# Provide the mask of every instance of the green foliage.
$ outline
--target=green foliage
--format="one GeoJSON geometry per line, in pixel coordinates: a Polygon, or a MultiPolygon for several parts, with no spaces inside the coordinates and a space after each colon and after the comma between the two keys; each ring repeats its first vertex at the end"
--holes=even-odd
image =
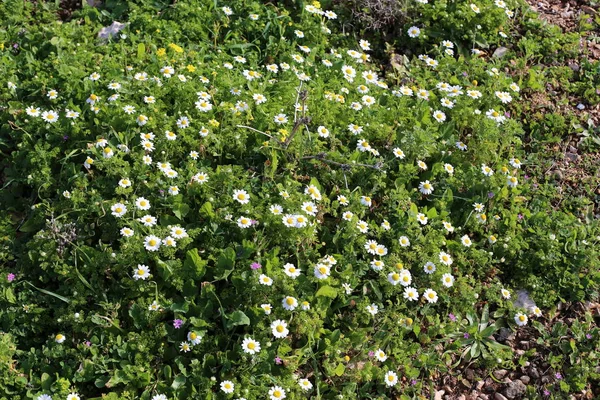
{"type": "MultiPolygon", "coordinates": [[[[376,398],[387,397],[414,398],[430,391],[429,382],[470,361],[487,368],[510,364],[512,353],[492,338],[502,326],[517,330],[515,312],[526,313],[552,353],[551,366],[574,375],[557,385],[565,392],[581,391],[597,378],[598,333],[589,317],[567,328],[574,341],[564,339],[566,326],[548,329],[540,322],[557,302],[597,300],[600,280],[599,229],[589,197],[571,198],[556,206],[557,188],[538,172],[539,155],[528,151],[533,144],[559,142],[576,121],[563,113],[535,111],[525,99],[551,82],[572,85],[588,102],[599,100],[585,85],[597,85],[596,64],[583,62],[581,70],[529,68],[531,62],[567,59],[576,37],[527,19],[514,20],[506,10],[521,10],[519,5],[482,1],[477,11],[466,1],[402,4],[403,23],[393,28],[402,34],[386,46],[372,39],[372,51],[356,29],[349,33],[344,9],[335,19],[329,2],[278,4],[235,0],[224,6],[213,0],[107,2],[100,8],[85,6],[68,22],[58,21],[53,3],[8,1],[1,4],[0,96],[1,206],[0,240],[0,397],[21,400],[50,394],[55,398],[162,399],[264,397],[281,386],[289,398],[376,398]],[[502,289],[516,297],[517,289],[527,289],[539,308],[514,306],[502,289]],[[97,33],[117,19],[128,24],[118,35],[101,40],[97,33]],[[498,45],[508,45],[516,61],[486,57],[498,45]],[[391,69],[380,69],[376,57],[392,57],[391,69]],[[249,338],[260,344],[260,351],[247,347],[249,338]],[[228,380],[235,388],[232,395],[222,389],[228,380]],[[522,36],[510,37],[518,22],[522,36]],[[401,379],[390,385],[391,371],[401,379]],[[412,25],[422,33],[408,35],[412,25]]],[[[593,144],[593,126],[586,131],[593,144]]]]}

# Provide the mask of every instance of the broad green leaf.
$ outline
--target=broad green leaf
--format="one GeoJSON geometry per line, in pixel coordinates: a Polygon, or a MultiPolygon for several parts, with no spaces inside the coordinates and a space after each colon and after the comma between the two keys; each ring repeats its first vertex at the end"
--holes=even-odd
{"type": "Polygon", "coordinates": [[[171,386],[173,389],[177,390],[181,387],[186,383],[187,379],[186,377],[180,374],[176,376],[171,386]]]}
{"type": "Polygon", "coordinates": [[[330,297],[332,299],[337,297],[337,290],[334,288],[330,286],[327,285],[322,287],[317,291],[315,295],[318,296],[330,297]]]}
{"type": "Polygon", "coordinates": [[[145,54],[146,51],[145,46],[143,43],[139,43],[137,47],[137,56],[138,60],[142,60],[144,58],[145,54]]]}
{"type": "Polygon", "coordinates": [[[187,271],[191,273],[191,277],[195,280],[201,279],[206,273],[206,269],[207,261],[202,259],[198,253],[198,249],[194,248],[195,249],[188,250],[186,254],[186,258],[184,262],[184,266],[187,271]]]}
{"type": "Polygon", "coordinates": [[[227,317],[228,320],[226,324],[227,325],[227,329],[230,329],[235,326],[246,325],[250,325],[250,320],[246,314],[244,312],[237,310],[227,317]]]}

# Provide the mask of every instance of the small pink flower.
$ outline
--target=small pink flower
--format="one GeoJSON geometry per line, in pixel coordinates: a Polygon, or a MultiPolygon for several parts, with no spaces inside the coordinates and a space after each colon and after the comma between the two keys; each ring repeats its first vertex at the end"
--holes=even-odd
{"type": "Polygon", "coordinates": [[[7,276],[7,280],[8,282],[12,282],[15,278],[15,274],[11,273],[10,272],[7,276]]]}
{"type": "Polygon", "coordinates": [[[260,263],[254,262],[251,265],[251,269],[254,270],[260,269],[262,267],[260,263]]]}
{"type": "Polygon", "coordinates": [[[283,364],[282,363],[282,359],[280,357],[276,356],[274,360],[277,365],[283,364]]]}

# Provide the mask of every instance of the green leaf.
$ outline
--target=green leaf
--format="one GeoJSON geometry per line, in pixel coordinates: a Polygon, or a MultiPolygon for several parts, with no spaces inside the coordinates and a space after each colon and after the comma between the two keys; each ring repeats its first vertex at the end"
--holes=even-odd
{"type": "Polygon", "coordinates": [[[105,387],[106,383],[110,380],[110,377],[108,376],[103,376],[98,378],[97,378],[94,383],[94,384],[97,388],[101,388],[105,387]]]}
{"type": "Polygon", "coordinates": [[[52,384],[52,380],[51,376],[47,373],[43,372],[41,378],[41,386],[43,390],[50,390],[52,384]]]}
{"type": "Polygon", "coordinates": [[[14,304],[16,303],[16,298],[12,289],[13,288],[7,287],[4,292],[4,296],[7,302],[14,304]]]}
{"type": "Polygon", "coordinates": [[[206,266],[208,262],[202,259],[198,253],[198,249],[194,248],[195,249],[188,250],[186,254],[186,258],[184,262],[184,268],[189,272],[192,279],[197,280],[201,279],[205,275],[206,271],[206,266]]]}
{"type": "Polygon", "coordinates": [[[170,366],[169,365],[165,365],[163,369],[163,374],[165,379],[171,379],[172,374],[172,370],[170,366]]]}
{"type": "Polygon", "coordinates": [[[427,217],[432,219],[438,216],[436,208],[432,208],[427,211],[427,217]]]}
{"type": "Polygon", "coordinates": [[[170,307],[171,311],[176,312],[187,313],[189,309],[189,303],[190,302],[184,301],[180,303],[173,303],[170,307]]]}
{"type": "Polygon", "coordinates": [[[226,324],[228,330],[235,326],[246,325],[250,325],[250,320],[246,314],[244,312],[237,310],[227,317],[228,320],[226,324]]]}
{"type": "Polygon", "coordinates": [[[234,249],[228,246],[219,257],[216,264],[216,269],[214,277],[217,280],[226,279],[233,270],[235,264],[236,254],[234,249]]]}
{"type": "Polygon", "coordinates": [[[173,389],[177,390],[185,384],[187,380],[186,377],[180,374],[176,376],[171,386],[173,389]]]}
{"type": "Polygon", "coordinates": [[[145,326],[145,316],[142,308],[136,303],[134,303],[132,307],[129,310],[129,316],[133,319],[134,323],[134,326],[138,329],[142,329],[143,326],[145,326]]]}
{"type": "Polygon", "coordinates": [[[337,297],[337,290],[334,288],[330,286],[327,285],[322,287],[316,292],[315,296],[320,296],[329,297],[333,299],[337,297]]]}
{"type": "Polygon", "coordinates": [[[176,217],[181,220],[189,213],[190,209],[190,208],[187,204],[183,203],[175,203],[173,207],[173,212],[176,217]]]}
{"type": "Polygon", "coordinates": [[[339,377],[343,375],[345,371],[345,366],[341,363],[339,363],[335,369],[334,371],[335,375],[339,377]]]}
{"type": "Polygon", "coordinates": [[[142,60],[144,58],[145,54],[146,51],[145,46],[143,43],[139,43],[137,47],[137,56],[138,60],[142,60]]]}
{"type": "Polygon", "coordinates": [[[215,216],[214,210],[211,202],[205,202],[199,210],[200,215],[206,218],[214,218],[215,216]]]}
{"type": "Polygon", "coordinates": [[[69,299],[65,297],[52,292],[44,289],[39,288],[27,281],[24,282],[41,292],[52,296],[58,299],[67,303],[71,303],[69,299]]]}
{"type": "Polygon", "coordinates": [[[43,224],[38,220],[33,217],[29,219],[18,229],[21,232],[29,233],[32,232],[36,232],[40,230],[43,224]]]}

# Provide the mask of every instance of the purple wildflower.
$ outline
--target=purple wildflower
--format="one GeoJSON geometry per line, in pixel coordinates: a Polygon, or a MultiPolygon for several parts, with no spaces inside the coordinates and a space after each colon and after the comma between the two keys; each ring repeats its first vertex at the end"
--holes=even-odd
{"type": "Polygon", "coordinates": [[[560,372],[556,372],[558,373],[555,373],[555,377],[557,380],[561,380],[563,378],[560,372]]]}
{"type": "Polygon", "coordinates": [[[257,262],[253,262],[251,265],[251,269],[254,270],[260,269],[262,267],[260,263],[257,262]]]}
{"type": "Polygon", "coordinates": [[[417,384],[417,380],[413,378],[412,380],[411,378],[410,384],[413,386],[417,384]]]}
{"type": "Polygon", "coordinates": [[[550,392],[548,389],[544,389],[543,394],[545,396],[550,396],[551,393],[550,392]]]}
{"type": "Polygon", "coordinates": [[[449,315],[449,319],[453,322],[457,321],[456,320],[456,316],[454,314],[450,313],[449,315]]]}
{"type": "Polygon", "coordinates": [[[463,336],[466,340],[467,339],[471,336],[469,334],[465,332],[463,336]]]}
{"type": "Polygon", "coordinates": [[[519,213],[518,215],[518,219],[521,220],[524,218],[523,214],[519,213]]]}
{"type": "Polygon", "coordinates": [[[276,356],[274,360],[277,365],[283,364],[282,363],[282,359],[280,357],[276,356]]]}
{"type": "Polygon", "coordinates": [[[368,354],[369,357],[373,357],[375,353],[373,352],[375,351],[369,351],[368,354]]]}
{"type": "Polygon", "coordinates": [[[91,347],[91,343],[92,344],[90,341],[86,341],[85,344],[86,346],[91,347]]]}
{"type": "Polygon", "coordinates": [[[70,138],[69,137],[68,135],[64,135],[63,138],[64,141],[66,141],[70,138]]]}
{"type": "Polygon", "coordinates": [[[592,339],[592,335],[589,333],[587,333],[586,336],[587,339],[592,339]]]}
{"type": "Polygon", "coordinates": [[[181,328],[182,324],[183,326],[183,321],[180,319],[175,319],[173,322],[173,327],[174,325],[175,329],[177,329],[181,328]]]}
{"type": "Polygon", "coordinates": [[[15,278],[15,274],[13,273],[9,273],[7,276],[7,280],[8,282],[12,282],[15,278]]]}
{"type": "Polygon", "coordinates": [[[494,197],[495,196],[494,192],[488,192],[488,198],[490,198],[490,199],[494,197]]]}

